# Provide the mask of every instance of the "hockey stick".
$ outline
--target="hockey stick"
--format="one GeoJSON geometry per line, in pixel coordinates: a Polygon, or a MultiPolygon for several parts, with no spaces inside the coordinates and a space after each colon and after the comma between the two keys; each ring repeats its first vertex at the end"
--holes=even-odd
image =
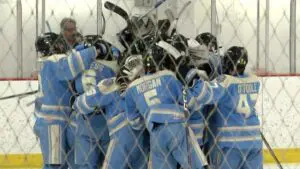
{"type": "MultiPolygon", "coordinates": [[[[185,116],[187,121],[186,122],[186,126],[187,124],[186,129],[187,135],[189,135],[188,121],[189,117],[187,102],[187,87],[185,86],[182,92],[183,92],[183,100],[184,114],[185,116]]],[[[187,146],[188,152],[187,150],[188,154],[188,163],[191,169],[192,167],[192,158],[191,160],[192,156],[191,158],[192,153],[191,152],[191,148],[189,142],[190,138],[189,140],[189,137],[187,137],[187,146]]]]}
{"type": "Polygon", "coordinates": [[[165,12],[164,12],[170,22],[173,22],[175,19],[175,17],[171,9],[166,9],[165,12]]]}
{"type": "Polygon", "coordinates": [[[155,4],[153,8],[152,8],[139,18],[138,21],[142,19],[146,16],[148,15],[153,11],[163,4],[163,3],[167,1],[168,0],[162,0],[160,1],[159,1],[155,4]]]}
{"type": "Polygon", "coordinates": [[[46,21],[46,25],[50,33],[51,31],[52,33],[52,30],[48,21],[46,21]]]}
{"type": "Polygon", "coordinates": [[[283,169],[282,165],[278,159],[270,145],[266,139],[263,133],[260,131],[261,136],[263,140],[263,141],[267,147],[273,158],[276,162],[279,169],[283,169]]]}
{"type": "Polygon", "coordinates": [[[36,91],[27,92],[19,94],[18,94],[7,96],[0,98],[0,100],[4,100],[13,98],[18,97],[22,97],[27,96],[38,93],[38,90],[34,90],[36,91]]]}
{"type": "Polygon", "coordinates": [[[129,26],[131,22],[128,14],[126,11],[117,5],[112,3],[112,2],[107,1],[104,3],[104,7],[109,10],[114,12],[119,15],[126,21],[129,26]]]}
{"type": "Polygon", "coordinates": [[[185,10],[186,10],[189,5],[191,5],[191,1],[187,1],[189,2],[186,2],[180,10],[177,17],[176,18],[173,22],[168,32],[168,35],[171,36],[175,33],[177,28],[178,22],[178,21],[182,15],[185,10]]]}
{"type": "Polygon", "coordinates": [[[102,11],[103,25],[101,33],[101,36],[103,36],[106,30],[106,20],[103,12],[102,11]]]}
{"type": "Polygon", "coordinates": [[[186,118],[186,125],[187,139],[188,157],[188,163],[191,168],[192,168],[193,165],[192,160],[192,149],[198,153],[198,157],[199,157],[203,168],[207,169],[211,168],[209,166],[205,155],[201,149],[198,143],[193,131],[190,127],[188,122],[189,116],[190,118],[189,114],[190,114],[188,109],[187,96],[187,91],[188,89],[186,85],[183,90],[183,100],[184,114],[186,118]],[[192,148],[191,149],[191,146],[192,144],[192,148]],[[196,146],[198,147],[195,147],[196,146]]]}

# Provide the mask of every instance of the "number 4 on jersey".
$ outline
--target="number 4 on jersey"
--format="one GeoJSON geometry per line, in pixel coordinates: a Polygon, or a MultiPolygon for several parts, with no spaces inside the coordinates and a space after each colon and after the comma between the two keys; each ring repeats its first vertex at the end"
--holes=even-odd
{"type": "Polygon", "coordinates": [[[251,106],[255,106],[255,105],[257,98],[257,94],[250,94],[250,99],[247,98],[247,94],[241,94],[238,102],[237,109],[236,107],[237,112],[244,114],[247,119],[250,115],[251,113],[251,108],[250,106],[252,105],[249,105],[249,101],[253,102],[255,103],[251,106]]]}
{"type": "Polygon", "coordinates": [[[145,100],[148,106],[153,106],[151,105],[159,104],[161,103],[159,98],[157,96],[157,90],[155,89],[151,89],[153,90],[150,90],[144,93],[145,100]]]}

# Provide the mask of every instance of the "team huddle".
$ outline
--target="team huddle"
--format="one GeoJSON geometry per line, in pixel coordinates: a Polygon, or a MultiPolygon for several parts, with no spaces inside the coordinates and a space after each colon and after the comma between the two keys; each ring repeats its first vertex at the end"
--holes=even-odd
{"type": "Polygon", "coordinates": [[[260,133],[260,123],[256,114],[255,105],[260,87],[259,78],[244,71],[248,62],[247,50],[243,47],[235,46],[230,47],[222,57],[219,53],[217,39],[210,33],[201,33],[195,38],[187,38],[175,31],[169,31],[170,27],[167,20],[159,20],[155,29],[148,29],[144,19],[132,18],[132,24],[117,34],[118,40],[122,47],[115,43],[98,35],[89,35],[85,36],[72,46],[66,47],[66,43],[60,35],[51,32],[40,35],[36,41],[36,50],[42,54],[40,61],[42,65],[39,75],[39,94],[35,103],[35,115],[37,119],[33,130],[40,140],[40,144],[43,156],[44,169],[68,168],[77,169],[152,169],[203,169],[207,168],[224,169],[257,169],[262,168],[262,143],[260,133]]]}

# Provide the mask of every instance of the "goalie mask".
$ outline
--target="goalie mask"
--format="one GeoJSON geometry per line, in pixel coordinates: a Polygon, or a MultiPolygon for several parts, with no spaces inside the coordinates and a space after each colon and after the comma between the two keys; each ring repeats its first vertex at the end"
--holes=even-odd
{"type": "Polygon", "coordinates": [[[238,74],[243,74],[245,70],[246,66],[248,62],[248,53],[245,47],[233,46],[227,50],[223,59],[223,70],[225,74],[235,75],[238,74]]]}
{"type": "Polygon", "coordinates": [[[64,43],[59,37],[59,35],[51,32],[47,32],[49,33],[45,33],[38,37],[35,42],[35,46],[36,50],[42,54],[44,56],[49,56],[55,54],[59,54],[67,52],[64,49],[64,43]]]}
{"type": "Polygon", "coordinates": [[[132,55],[126,59],[125,63],[120,69],[119,73],[117,74],[116,81],[120,86],[120,90],[121,92],[125,91],[129,83],[134,80],[144,75],[145,73],[144,66],[142,60],[142,56],[140,55],[132,55]]]}
{"type": "Polygon", "coordinates": [[[123,72],[124,73],[126,74],[130,82],[144,75],[145,73],[144,67],[141,55],[133,55],[129,57],[128,57],[125,62],[123,72]]]}

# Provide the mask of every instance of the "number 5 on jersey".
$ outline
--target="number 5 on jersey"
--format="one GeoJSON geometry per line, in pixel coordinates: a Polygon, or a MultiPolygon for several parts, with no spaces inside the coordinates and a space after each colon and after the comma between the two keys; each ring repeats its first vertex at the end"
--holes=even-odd
{"type": "Polygon", "coordinates": [[[159,104],[161,103],[159,98],[157,96],[157,90],[155,89],[151,89],[153,90],[150,90],[144,93],[145,100],[148,106],[153,106],[151,105],[159,104]]]}

